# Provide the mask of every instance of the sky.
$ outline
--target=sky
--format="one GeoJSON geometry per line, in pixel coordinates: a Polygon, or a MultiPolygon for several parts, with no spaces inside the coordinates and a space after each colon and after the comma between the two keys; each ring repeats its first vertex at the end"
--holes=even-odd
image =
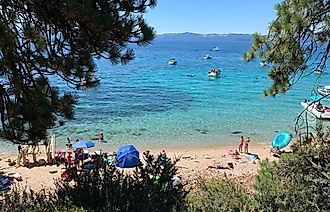
{"type": "Polygon", "coordinates": [[[158,0],[157,6],[153,9],[149,10],[145,16],[145,18],[149,24],[155,28],[157,34],[172,33],[189,32],[205,34],[212,33],[253,33],[258,32],[264,34],[267,32],[268,25],[275,17],[276,13],[274,8],[275,4],[280,3],[282,0],[158,0]]]}

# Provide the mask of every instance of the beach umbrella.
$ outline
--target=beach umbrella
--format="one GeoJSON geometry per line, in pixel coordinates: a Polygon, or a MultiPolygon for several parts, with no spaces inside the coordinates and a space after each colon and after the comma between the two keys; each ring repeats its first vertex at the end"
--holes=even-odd
{"type": "Polygon", "coordinates": [[[95,146],[95,144],[91,141],[86,140],[83,140],[75,142],[72,146],[73,149],[84,148],[91,148],[95,146]]]}
{"type": "Polygon", "coordinates": [[[282,132],[284,133],[279,133],[279,134],[275,136],[272,142],[272,147],[275,148],[281,149],[282,148],[286,147],[290,142],[292,138],[291,134],[288,132],[282,132]]]}
{"type": "Polygon", "coordinates": [[[137,149],[132,145],[126,145],[121,147],[120,147],[117,152],[116,159],[116,166],[122,168],[130,168],[138,166],[141,162],[139,158],[139,153],[137,149]]]}

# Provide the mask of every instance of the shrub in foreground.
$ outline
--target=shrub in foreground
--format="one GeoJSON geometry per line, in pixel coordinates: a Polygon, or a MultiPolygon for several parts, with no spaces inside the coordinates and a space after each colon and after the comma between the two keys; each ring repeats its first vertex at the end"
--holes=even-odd
{"type": "Polygon", "coordinates": [[[145,164],[129,171],[119,170],[114,165],[102,164],[102,168],[91,170],[86,170],[73,176],[73,181],[57,181],[56,186],[55,193],[51,193],[44,191],[36,193],[29,191],[14,190],[8,193],[0,207],[0,211],[176,211],[181,208],[187,193],[183,188],[182,184],[178,185],[174,185],[172,181],[177,172],[177,168],[175,166],[177,159],[173,160],[161,161],[151,155],[147,155],[145,164]]]}
{"type": "Polygon", "coordinates": [[[189,211],[253,211],[255,203],[253,198],[240,186],[233,182],[229,180],[216,180],[207,182],[203,180],[199,180],[198,187],[187,196],[186,203],[186,210],[189,211]]]}

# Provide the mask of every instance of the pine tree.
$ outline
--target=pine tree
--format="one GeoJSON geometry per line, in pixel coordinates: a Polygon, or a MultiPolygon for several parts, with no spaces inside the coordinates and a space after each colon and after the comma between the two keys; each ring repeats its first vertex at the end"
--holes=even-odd
{"type": "Polygon", "coordinates": [[[60,79],[65,82],[71,87],[78,87],[83,80],[87,79],[97,70],[93,59],[105,59],[114,64],[119,63],[125,64],[134,58],[134,53],[127,44],[147,45],[154,39],[154,29],[148,25],[143,18],[143,14],[150,8],[156,5],[156,0],[63,0],[59,1],[45,0],[31,0],[27,1],[15,0],[2,0],[0,4],[0,109],[1,127],[0,136],[15,143],[30,142],[34,143],[47,137],[47,129],[63,123],[63,120],[74,118],[74,106],[77,102],[77,96],[59,91],[49,77],[60,79]]]}
{"type": "Polygon", "coordinates": [[[255,34],[252,41],[252,46],[243,56],[244,61],[250,61],[258,56],[264,61],[272,65],[271,70],[267,74],[273,82],[271,86],[263,93],[267,96],[275,96],[280,93],[284,93],[303,77],[311,74],[316,70],[323,70],[326,65],[330,48],[330,0],[286,0],[281,3],[276,5],[277,16],[275,20],[270,23],[267,35],[255,34]]]}

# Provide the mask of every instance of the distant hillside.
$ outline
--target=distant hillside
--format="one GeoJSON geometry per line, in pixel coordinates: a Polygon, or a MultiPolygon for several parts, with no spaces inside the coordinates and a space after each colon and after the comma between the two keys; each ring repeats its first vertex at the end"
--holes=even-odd
{"type": "Polygon", "coordinates": [[[156,40],[163,41],[194,41],[211,40],[215,40],[213,41],[220,40],[224,41],[227,40],[232,40],[230,41],[239,40],[245,40],[250,41],[253,35],[249,34],[237,34],[233,33],[225,34],[213,34],[215,33],[209,34],[202,34],[186,32],[184,33],[169,33],[158,35],[156,36],[156,40]]]}

